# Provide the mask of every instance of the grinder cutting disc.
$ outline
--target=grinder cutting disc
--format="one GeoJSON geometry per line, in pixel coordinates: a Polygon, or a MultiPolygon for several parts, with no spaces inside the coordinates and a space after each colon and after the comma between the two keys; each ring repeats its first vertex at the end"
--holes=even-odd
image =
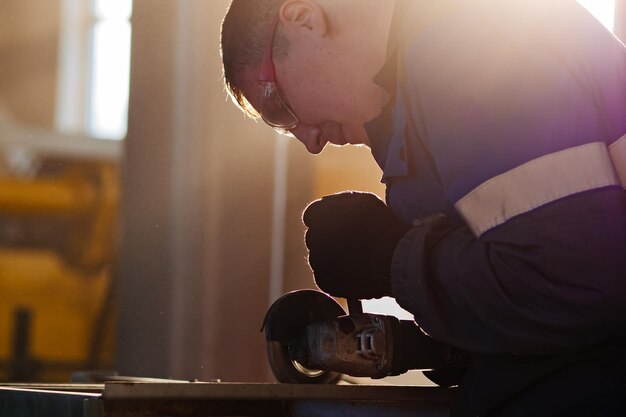
{"type": "Polygon", "coordinates": [[[316,384],[335,383],[340,378],[340,374],[324,370],[310,369],[304,366],[295,359],[294,348],[306,327],[314,322],[332,319],[346,314],[341,305],[325,293],[313,290],[299,290],[285,294],[274,302],[266,314],[262,326],[267,343],[268,362],[277,380],[284,383],[299,383],[316,384]]]}

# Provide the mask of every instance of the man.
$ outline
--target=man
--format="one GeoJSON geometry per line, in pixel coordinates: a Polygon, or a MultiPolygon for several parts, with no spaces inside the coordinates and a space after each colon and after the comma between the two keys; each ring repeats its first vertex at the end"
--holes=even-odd
{"type": "Polygon", "coordinates": [[[388,207],[368,194],[347,193],[326,197],[310,205],[304,213],[310,262],[318,287],[336,296],[369,298],[393,295],[431,337],[475,354],[460,393],[457,415],[624,415],[626,384],[622,336],[626,325],[626,48],[574,1],[490,1],[270,0],[258,1],[234,0],[221,28],[225,83],[236,103],[247,113],[300,140],[312,154],[320,153],[326,144],[368,144],[383,173],[388,207]]]}

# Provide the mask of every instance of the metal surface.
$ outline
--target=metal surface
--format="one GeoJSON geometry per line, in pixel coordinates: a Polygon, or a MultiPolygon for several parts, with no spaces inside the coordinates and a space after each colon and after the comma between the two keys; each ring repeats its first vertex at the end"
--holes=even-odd
{"type": "Polygon", "coordinates": [[[0,416],[21,417],[101,417],[97,414],[86,414],[85,411],[86,404],[91,400],[97,400],[101,397],[99,392],[88,392],[87,388],[78,391],[70,390],[66,385],[65,390],[58,390],[53,386],[32,388],[25,385],[24,387],[10,386],[0,386],[0,416]]]}
{"type": "Polygon", "coordinates": [[[429,387],[389,386],[351,386],[280,384],[193,383],[157,384],[107,383],[103,395],[104,416],[124,417],[161,415],[176,416],[277,416],[283,415],[312,417],[325,415],[350,416],[386,415],[439,416],[447,415],[453,396],[453,390],[429,387]]]}
{"type": "Polygon", "coordinates": [[[156,417],[233,416],[310,417],[357,416],[362,417],[387,415],[396,417],[413,416],[439,417],[448,415],[454,391],[432,387],[348,385],[312,385],[175,382],[162,383],[116,383],[94,384],[35,385],[17,384],[0,386],[0,415],[15,417],[156,417]]]}
{"type": "Polygon", "coordinates": [[[2,383],[0,386],[0,390],[9,389],[7,390],[18,389],[23,391],[26,390],[36,390],[51,392],[58,392],[60,391],[65,392],[98,394],[102,394],[105,385],[101,383],[55,383],[2,383]]]}

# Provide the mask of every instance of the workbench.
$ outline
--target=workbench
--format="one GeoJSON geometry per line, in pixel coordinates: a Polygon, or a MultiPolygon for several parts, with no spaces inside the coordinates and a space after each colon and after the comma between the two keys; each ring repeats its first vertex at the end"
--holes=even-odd
{"type": "Polygon", "coordinates": [[[167,382],[163,383],[139,382],[114,382],[102,384],[10,384],[0,385],[0,416],[23,417],[184,417],[232,416],[269,417],[353,417],[385,416],[404,417],[447,417],[454,395],[454,390],[435,387],[364,385],[311,385],[207,382],[167,382]]]}

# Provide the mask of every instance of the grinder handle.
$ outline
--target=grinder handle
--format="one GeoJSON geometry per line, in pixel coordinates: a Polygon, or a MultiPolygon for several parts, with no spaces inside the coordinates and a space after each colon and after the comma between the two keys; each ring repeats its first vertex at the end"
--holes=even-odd
{"type": "Polygon", "coordinates": [[[351,315],[363,314],[363,310],[362,303],[359,299],[353,298],[347,298],[348,310],[348,314],[351,315]]]}

